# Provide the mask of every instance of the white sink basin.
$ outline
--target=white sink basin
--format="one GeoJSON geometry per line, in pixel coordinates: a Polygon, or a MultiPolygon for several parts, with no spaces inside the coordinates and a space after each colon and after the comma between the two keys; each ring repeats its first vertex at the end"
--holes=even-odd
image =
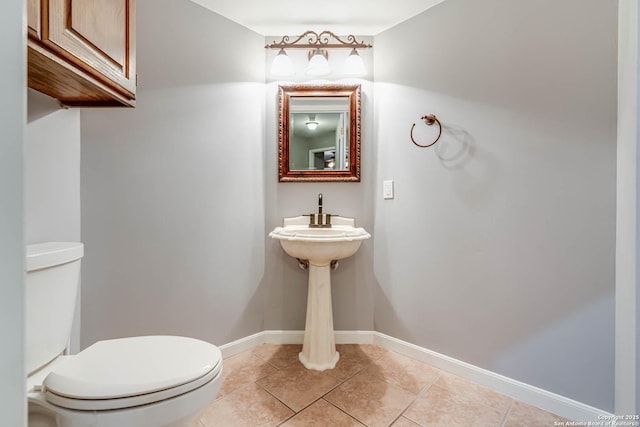
{"type": "Polygon", "coordinates": [[[336,350],[332,315],[330,270],[331,262],[351,256],[358,250],[362,241],[371,237],[364,229],[355,227],[355,220],[351,218],[331,217],[332,228],[319,228],[309,227],[309,217],[300,216],[283,219],[283,227],[276,227],[268,236],[279,240],[286,253],[292,257],[307,261],[309,272],[307,310],[303,348],[298,358],[306,368],[317,370],[333,369],[339,359],[339,354],[336,350]]]}
{"type": "Polygon", "coordinates": [[[276,227],[268,236],[279,240],[283,248],[288,255],[303,260],[308,260],[310,264],[317,266],[329,265],[331,261],[346,258],[353,255],[358,249],[362,241],[371,237],[363,228],[355,227],[355,220],[351,218],[332,217],[332,228],[313,228],[308,225],[309,217],[299,216],[300,217],[284,218],[284,227],[276,227]]]}

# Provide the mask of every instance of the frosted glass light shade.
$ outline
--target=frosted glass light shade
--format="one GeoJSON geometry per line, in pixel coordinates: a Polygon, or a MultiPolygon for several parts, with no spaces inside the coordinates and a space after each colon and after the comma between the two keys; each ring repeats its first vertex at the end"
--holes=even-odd
{"type": "Polygon", "coordinates": [[[327,60],[327,59],[320,50],[317,50],[311,58],[308,65],[306,73],[307,75],[316,76],[321,76],[326,75],[331,73],[331,69],[327,60]]]}
{"type": "Polygon", "coordinates": [[[309,130],[315,130],[318,126],[318,122],[312,121],[308,121],[310,122],[306,122],[306,125],[309,130]]]}
{"type": "Polygon", "coordinates": [[[274,59],[270,71],[271,75],[278,76],[292,76],[295,72],[292,61],[291,60],[283,49],[280,50],[274,59]]]}
{"type": "Polygon", "coordinates": [[[343,69],[344,74],[353,75],[362,75],[366,74],[366,70],[362,59],[355,48],[352,51],[345,61],[344,66],[344,71],[343,69]]]}

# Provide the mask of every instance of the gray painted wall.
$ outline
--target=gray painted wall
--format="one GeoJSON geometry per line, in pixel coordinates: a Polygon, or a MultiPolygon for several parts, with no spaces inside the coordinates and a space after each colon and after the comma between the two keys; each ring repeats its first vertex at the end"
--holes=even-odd
{"type": "Polygon", "coordinates": [[[80,241],[80,109],[60,109],[57,101],[37,92],[28,90],[28,122],[25,133],[25,240],[27,244],[49,241],[80,241]]]}
{"type": "Polygon", "coordinates": [[[396,199],[386,201],[375,191],[374,265],[376,285],[374,309],[376,330],[487,369],[606,410],[613,411],[616,98],[616,3],[593,0],[539,1],[485,0],[449,0],[375,38],[376,185],[387,179],[395,179],[396,199]],[[426,143],[435,136],[418,118],[429,113],[436,114],[444,125],[443,139],[432,149],[419,149],[407,138],[412,124],[417,122],[415,136],[426,143]]]}
{"type": "MultiPolygon", "coordinates": [[[[80,241],[80,109],[60,109],[58,101],[33,90],[29,90],[27,100],[27,125],[25,129],[24,154],[24,232],[25,244],[30,244],[49,241],[80,241]]],[[[70,349],[73,354],[80,349],[80,305],[79,292],[72,333],[70,349]]]]}
{"type": "Polygon", "coordinates": [[[2,345],[0,356],[0,410],[3,424],[18,427],[26,425],[26,398],[23,354],[24,342],[24,269],[23,225],[23,141],[26,111],[26,33],[23,27],[25,20],[25,4],[20,0],[0,2],[0,59],[3,65],[0,83],[0,127],[2,134],[0,141],[0,338],[2,345]]]}
{"type": "Polygon", "coordinates": [[[86,252],[83,263],[82,342],[84,347],[100,339],[146,334],[176,334],[197,337],[219,345],[263,330],[263,309],[260,282],[264,273],[264,88],[264,38],[187,0],[139,0],[137,5],[139,94],[136,109],[82,110],[81,121],[82,149],[82,234],[86,252]]]}

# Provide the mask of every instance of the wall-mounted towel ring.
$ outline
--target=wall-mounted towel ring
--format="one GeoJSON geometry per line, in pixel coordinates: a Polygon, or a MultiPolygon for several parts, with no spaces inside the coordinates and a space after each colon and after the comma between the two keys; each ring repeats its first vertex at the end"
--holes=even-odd
{"type": "Polygon", "coordinates": [[[429,126],[434,125],[432,124],[437,123],[439,130],[438,135],[435,140],[431,143],[427,145],[422,145],[416,142],[413,136],[413,131],[416,124],[414,123],[411,129],[410,136],[412,141],[416,146],[420,147],[425,148],[429,147],[433,145],[438,141],[441,136],[442,132],[442,128],[441,124],[435,115],[430,114],[420,118],[424,120],[425,124],[429,126]]]}

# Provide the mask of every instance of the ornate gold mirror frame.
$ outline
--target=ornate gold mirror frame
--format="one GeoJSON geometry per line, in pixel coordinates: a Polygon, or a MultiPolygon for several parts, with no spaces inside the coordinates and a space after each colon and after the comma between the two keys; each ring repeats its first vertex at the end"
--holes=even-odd
{"type": "Polygon", "coordinates": [[[361,85],[290,85],[292,86],[279,86],[279,182],[302,182],[325,181],[360,182],[361,126],[361,85]],[[336,139],[340,140],[341,134],[344,139],[336,144],[335,150],[331,153],[328,148],[321,154],[329,158],[325,167],[314,167],[312,163],[312,153],[322,149],[313,149],[303,138],[296,136],[301,133],[299,122],[312,121],[323,115],[328,116],[337,115],[346,126],[337,125],[336,139]],[[304,158],[308,151],[308,164],[301,166],[296,164],[296,158],[304,158]],[[333,104],[345,105],[344,109],[334,107],[333,104]],[[303,148],[297,148],[303,144],[308,144],[303,148]],[[295,150],[307,150],[301,153],[295,150]],[[331,162],[332,153],[335,161],[331,162]],[[339,161],[334,157],[341,157],[339,161]]]}

